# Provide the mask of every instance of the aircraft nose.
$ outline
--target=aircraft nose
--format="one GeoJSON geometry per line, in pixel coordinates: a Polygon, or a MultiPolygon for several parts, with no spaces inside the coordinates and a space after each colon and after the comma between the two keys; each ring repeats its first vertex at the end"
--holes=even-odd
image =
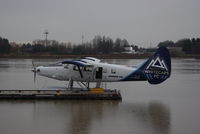
{"type": "Polygon", "coordinates": [[[40,68],[36,68],[36,72],[40,72],[40,68]]]}
{"type": "Polygon", "coordinates": [[[40,72],[41,68],[40,70],[40,66],[38,67],[36,67],[32,69],[32,72],[40,72]]]}
{"type": "Polygon", "coordinates": [[[36,67],[36,72],[39,72],[37,73],[41,72],[41,71],[43,67],[44,66],[38,66],[40,67],[36,67]]]}

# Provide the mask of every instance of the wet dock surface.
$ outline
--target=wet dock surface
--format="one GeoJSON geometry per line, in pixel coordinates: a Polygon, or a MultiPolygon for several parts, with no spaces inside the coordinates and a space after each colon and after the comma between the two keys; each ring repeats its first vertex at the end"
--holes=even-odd
{"type": "Polygon", "coordinates": [[[0,90],[0,99],[70,99],[74,100],[78,99],[82,99],[91,100],[89,99],[96,100],[120,100],[122,99],[119,90],[104,90],[104,92],[98,93],[91,92],[90,90],[81,90],[77,88],[78,89],[68,90],[0,90]]]}

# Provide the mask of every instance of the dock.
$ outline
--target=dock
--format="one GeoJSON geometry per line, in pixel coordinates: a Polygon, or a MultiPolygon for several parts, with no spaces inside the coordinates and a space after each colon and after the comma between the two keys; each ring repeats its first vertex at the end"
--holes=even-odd
{"type": "Polygon", "coordinates": [[[115,89],[115,90],[106,89],[102,90],[104,91],[95,89],[91,90],[83,90],[76,88],[77,89],[69,90],[30,90],[0,90],[0,99],[31,99],[29,100],[36,99],[43,99],[62,100],[120,100],[122,99],[120,91],[115,89]]]}

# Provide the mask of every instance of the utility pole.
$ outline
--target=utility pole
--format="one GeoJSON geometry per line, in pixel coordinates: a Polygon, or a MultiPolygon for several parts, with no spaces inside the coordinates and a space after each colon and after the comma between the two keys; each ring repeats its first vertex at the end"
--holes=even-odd
{"type": "Polygon", "coordinates": [[[47,45],[47,35],[49,34],[48,30],[45,30],[44,33],[46,36],[45,40],[46,38],[45,42],[46,47],[47,45]]]}

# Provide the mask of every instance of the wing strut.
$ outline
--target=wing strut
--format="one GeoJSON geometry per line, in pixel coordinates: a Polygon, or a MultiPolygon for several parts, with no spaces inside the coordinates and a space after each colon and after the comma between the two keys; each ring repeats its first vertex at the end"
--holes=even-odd
{"type": "Polygon", "coordinates": [[[79,65],[77,65],[81,78],[83,78],[83,75],[79,65]]]}

